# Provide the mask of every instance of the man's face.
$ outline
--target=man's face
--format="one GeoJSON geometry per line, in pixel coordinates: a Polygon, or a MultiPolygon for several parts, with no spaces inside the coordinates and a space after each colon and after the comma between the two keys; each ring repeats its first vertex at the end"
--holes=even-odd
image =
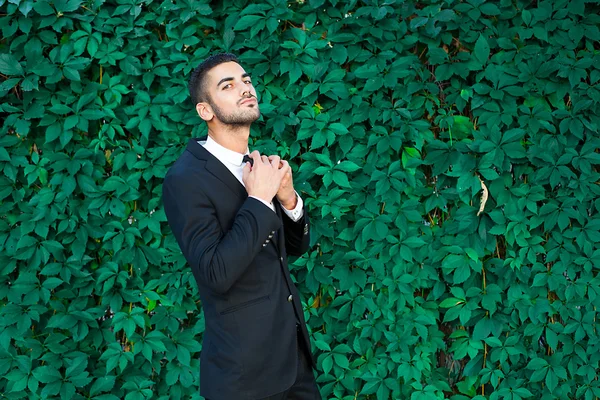
{"type": "Polygon", "coordinates": [[[212,109],[214,117],[224,124],[229,125],[238,125],[247,126],[259,118],[260,114],[259,106],[256,97],[256,92],[249,75],[240,65],[234,62],[225,62],[209,70],[206,77],[207,89],[207,93],[209,98],[208,103],[212,109]]]}

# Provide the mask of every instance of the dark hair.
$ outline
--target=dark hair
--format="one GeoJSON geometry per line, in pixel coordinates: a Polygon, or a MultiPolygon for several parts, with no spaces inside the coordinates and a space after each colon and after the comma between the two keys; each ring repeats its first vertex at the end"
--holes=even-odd
{"type": "Polygon", "coordinates": [[[205,85],[206,85],[205,78],[208,71],[220,64],[227,62],[235,62],[240,64],[238,59],[235,55],[228,53],[219,53],[211,56],[205,60],[193,70],[188,85],[191,100],[195,106],[197,103],[202,102],[209,101],[205,85]]]}

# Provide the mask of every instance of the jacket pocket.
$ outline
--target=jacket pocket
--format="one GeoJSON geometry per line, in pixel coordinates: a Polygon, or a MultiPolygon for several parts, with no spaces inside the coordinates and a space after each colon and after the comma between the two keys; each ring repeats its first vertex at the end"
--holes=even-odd
{"type": "Polygon", "coordinates": [[[261,297],[244,302],[227,308],[219,312],[222,316],[223,315],[231,313],[245,308],[265,301],[269,299],[268,295],[261,297]]]}

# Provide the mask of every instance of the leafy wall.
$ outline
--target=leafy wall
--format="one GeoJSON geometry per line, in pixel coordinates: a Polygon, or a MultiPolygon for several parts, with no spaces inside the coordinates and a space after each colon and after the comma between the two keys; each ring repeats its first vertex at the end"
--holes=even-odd
{"type": "Polygon", "coordinates": [[[600,396],[598,310],[600,303],[600,192],[599,155],[600,5],[590,1],[451,0],[422,2],[363,0],[229,1],[73,0],[0,0],[0,250],[0,394],[8,399],[163,399],[198,398],[198,362],[204,322],[194,280],[166,223],[160,196],[162,179],[189,139],[206,131],[189,102],[186,85],[190,71],[211,52],[236,52],[257,83],[264,119],[253,128],[252,147],[290,159],[295,169],[295,181],[313,220],[313,249],[293,264],[318,358],[318,380],[324,399],[594,399],[600,396]]]}

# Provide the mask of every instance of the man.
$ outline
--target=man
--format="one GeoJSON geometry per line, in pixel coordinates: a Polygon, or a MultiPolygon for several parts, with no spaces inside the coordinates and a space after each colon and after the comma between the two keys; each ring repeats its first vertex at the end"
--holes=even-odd
{"type": "Polygon", "coordinates": [[[197,282],[206,320],[201,356],[200,394],[209,400],[266,399],[320,399],[312,371],[313,359],[298,292],[291,279],[286,254],[301,256],[309,248],[309,220],[301,199],[294,190],[291,167],[277,156],[265,156],[254,150],[248,157],[248,142],[251,123],[260,117],[256,93],[250,78],[233,54],[218,54],[207,59],[194,70],[189,84],[190,94],[197,113],[208,124],[208,138],[190,139],[186,149],[166,175],[163,186],[163,201],[167,219],[183,253],[191,267],[197,282]]]}

